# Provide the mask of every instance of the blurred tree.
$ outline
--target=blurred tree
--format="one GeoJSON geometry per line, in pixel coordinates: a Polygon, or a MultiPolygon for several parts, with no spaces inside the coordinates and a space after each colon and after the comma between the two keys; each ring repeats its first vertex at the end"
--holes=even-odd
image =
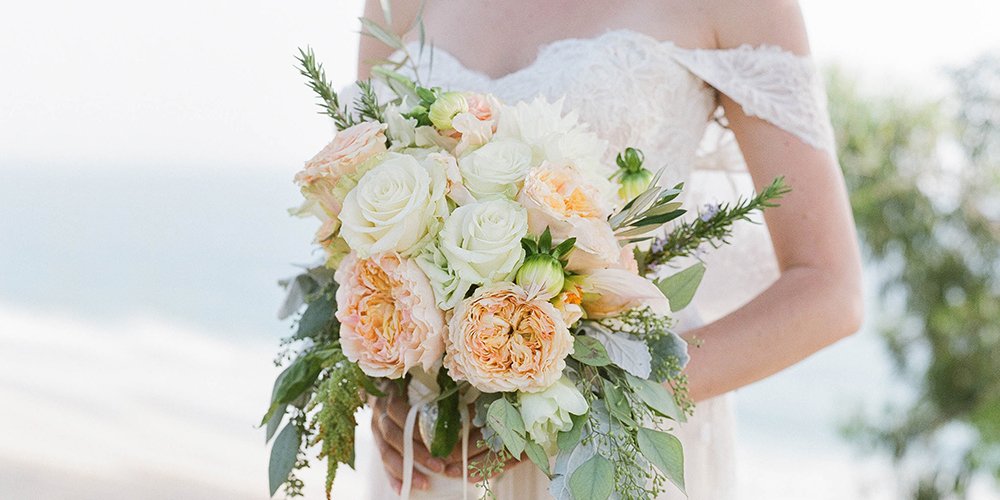
{"type": "Polygon", "coordinates": [[[916,103],[897,97],[862,97],[853,81],[836,68],[829,72],[828,91],[841,162],[850,190],[854,213],[869,265],[874,267],[880,290],[871,314],[911,395],[889,403],[882,416],[859,416],[847,429],[850,436],[865,447],[889,453],[900,471],[899,480],[908,497],[920,500],[966,498],[970,479],[983,472],[1000,479],[1000,220],[998,206],[1000,159],[1000,58],[986,56],[950,74],[956,90],[954,102],[916,103]]]}

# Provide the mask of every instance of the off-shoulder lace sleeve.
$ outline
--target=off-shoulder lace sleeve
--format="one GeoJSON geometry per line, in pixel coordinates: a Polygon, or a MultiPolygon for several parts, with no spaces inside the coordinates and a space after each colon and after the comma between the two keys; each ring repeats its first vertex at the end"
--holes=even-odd
{"type": "Polygon", "coordinates": [[[835,144],[823,81],[811,57],[796,55],[777,46],[765,45],[755,48],[747,43],[735,49],[717,50],[696,49],[692,50],[677,49],[674,56],[676,61],[717,90],[740,104],[747,115],[761,118],[798,137],[805,143],[835,156],[835,144]]]}

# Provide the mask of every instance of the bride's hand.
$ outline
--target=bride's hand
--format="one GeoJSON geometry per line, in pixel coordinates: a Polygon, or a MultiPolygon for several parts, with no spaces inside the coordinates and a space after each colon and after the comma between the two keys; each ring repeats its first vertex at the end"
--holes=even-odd
{"type": "MultiPolygon", "coordinates": [[[[386,384],[382,389],[388,396],[381,398],[371,398],[371,405],[373,409],[372,429],[376,445],[393,488],[398,493],[402,487],[403,465],[403,429],[410,406],[404,398],[398,394],[395,384],[386,384]]],[[[414,460],[433,472],[456,478],[462,478],[462,458],[461,441],[447,458],[442,459],[432,457],[420,437],[418,432],[414,432],[413,442],[414,460]]],[[[469,464],[484,458],[489,449],[476,447],[482,436],[477,427],[470,432],[468,458],[469,464]]],[[[414,469],[412,479],[412,486],[417,489],[427,489],[430,483],[426,475],[414,469]]],[[[505,471],[518,464],[519,460],[510,459],[505,466],[505,471]]],[[[469,472],[469,482],[478,482],[484,479],[469,472]]]]}

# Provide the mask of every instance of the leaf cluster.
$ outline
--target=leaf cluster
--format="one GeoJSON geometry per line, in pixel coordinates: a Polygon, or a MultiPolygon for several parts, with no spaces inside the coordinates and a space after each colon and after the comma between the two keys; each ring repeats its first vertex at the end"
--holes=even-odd
{"type": "Polygon", "coordinates": [[[778,177],[751,199],[741,199],[732,205],[725,203],[712,213],[699,214],[694,220],[679,224],[664,238],[657,238],[653,243],[651,251],[640,259],[640,271],[644,274],[654,267],[666,264],[674,258],[694,255],[702,244],[707,243],[716,248],[725,243],[732,230],[732,226],[736,221],[743,220],[750,221],[749,215],[755,211],[762,211],[767,208],[780,206],[774,202],[792,190],[784,181],[784,177],[778,177]]]}
{"type": "Polygon", "coordinates": [[[667,223],[683,215],[687,211],[680,209],[681,203],[672,201],[680,195],[683,183],[677,185],[671,189],[660,188],[657,184],[665,169],[661,169],[653,178],[648,189],[628,202],[618,213],[612,215],[608,221],[618,238],[626,243],[634,243],[649,240],[653,237],[645,235],[658,229],[667,223]]]}

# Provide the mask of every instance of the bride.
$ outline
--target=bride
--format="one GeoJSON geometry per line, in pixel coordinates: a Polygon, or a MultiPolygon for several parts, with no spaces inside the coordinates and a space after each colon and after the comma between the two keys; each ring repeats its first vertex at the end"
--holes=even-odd
{"type": "MultiPolygon", "coordinates": [[[[766,226],[741,225],[731,245],[705,253],[708,270],[698,296],[680,320],[686,337],[700,341],[687,368],[691,396],[698,402],[695,417],[678,430],[684,445],[689,498],[697,500],[731,499],[735,496],[731,408],[726,393],[776,373],[857,330],[862,316],[861,264],[854,226],[834,146],[821,80],[813,64],[797,0],[547,0],[428,0],[422,14],[426,35],[434,45],[433,68],[426,52],[420,66],[425,85],[493,94],[510,104],[542,94],[551,101],[564,98],[564,111],[573,111],[609,144],[609,155],[631,146],[641,149],[651,170],[667,164],[663,185],[686,181],[687,205],[732,200],[783,175],[794,190],[766,214],[766,226]]],[[[404,399],[390,396],[375,402],[372,426],[382,462],[372,475],[373,499],[395,498],[402,480],[402,427],[408,407],[404,399]]],[[[443,479],[461,477],[461,451],[444,460],[431,458],[421,442],[414,457],[424,473],[414,472],[414,497],[423,490],[433,498],[460,497],[461,487],[443,479]]],[[[491,484],[501,499],[548,498],[548,480],[535,468],[513,463],[491,484]]],[[[359,78],[370,76],[365,60],[392,58],[391,49],[371,38],[361,37],[359,78]]],[[[419,0],[393,1],[393,28],[402,33],[418,15],[419,0]]],[[[367,0],[366,17],[381,19],[380,2],[367,0]]],[[[484,450],[471,449],[472,461],[484,450]]]]}

